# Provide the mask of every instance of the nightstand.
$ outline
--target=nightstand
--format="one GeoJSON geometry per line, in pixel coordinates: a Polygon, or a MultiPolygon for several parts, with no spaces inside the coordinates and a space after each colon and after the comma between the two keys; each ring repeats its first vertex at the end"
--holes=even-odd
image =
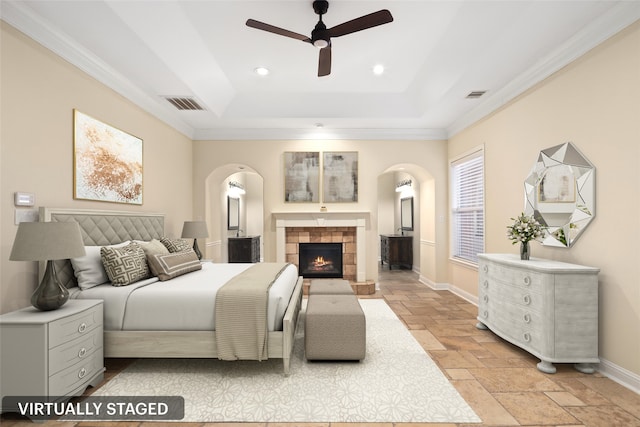
{"type": "MultiPolygon", "coordinates": [[[[31,307],[0,315],[0,397],[11,396],[71,397],[81,395],[88,386],[97,386],[103,379],[104,372],[103,347],[103,305],[101,300],[69,300],[65,305],[54,311],[40,311],[31,307]]],[[[2,412],[16,411],[16,408],[1,407],[2,412]]]]}

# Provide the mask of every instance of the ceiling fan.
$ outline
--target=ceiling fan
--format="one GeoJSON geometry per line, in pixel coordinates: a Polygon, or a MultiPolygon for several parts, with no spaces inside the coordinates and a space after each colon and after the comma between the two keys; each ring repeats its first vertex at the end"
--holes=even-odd
{"type": "Polygon", "coordinates": [[[327,12],[329,5],[328,1],[322,0],[314,0],[313,5],[314,12],[319,15],[319,20],[312,32],[310,37],[284,29],[251,19],[246,20],[247,26],[309,43],[320,49],[319,54],[318,77],[329,75],[331,71],[331,39],[384,24],[392,22],[393,18],[390,12],[385,9],[365,15],[343,23],[328,29],[322,20],[322,16],[327,12]]]}

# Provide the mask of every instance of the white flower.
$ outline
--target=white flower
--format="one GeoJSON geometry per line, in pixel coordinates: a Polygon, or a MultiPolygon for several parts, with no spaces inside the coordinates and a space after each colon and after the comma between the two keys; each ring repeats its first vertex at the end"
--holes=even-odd
{"type": "Polygon", "coordinates": [[[510,218],[514,221],[514,225],[508,226],[507,239],[514,241],[511,243],[515,244],[519,242],[526,242],[538,239],[543,235],[543,227],[533,216],[527,216],[522,213],[518,218],[510,218]]]}

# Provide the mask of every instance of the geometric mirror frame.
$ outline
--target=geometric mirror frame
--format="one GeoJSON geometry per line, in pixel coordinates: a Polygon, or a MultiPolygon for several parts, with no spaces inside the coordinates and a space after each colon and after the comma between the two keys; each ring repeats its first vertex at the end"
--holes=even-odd
{"type": "Polygon", "coordinates": [[[541,151],[536,162],[524,183],[525,197],[525,214],[534,216],[544,228],[543,245],[568,248],[574,244],[595,216],[595,167],[570,141],[541,151]]]}

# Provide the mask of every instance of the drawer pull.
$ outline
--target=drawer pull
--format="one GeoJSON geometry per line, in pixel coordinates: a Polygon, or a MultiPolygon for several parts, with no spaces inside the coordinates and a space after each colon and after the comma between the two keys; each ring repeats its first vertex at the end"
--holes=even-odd
{"type": "Polygon", "coordinates": [[[86,323],[82,322],[78,327],[78,332],[81,333],[85,332],[87,328],[87,327],[86,323]]]}
{"type": "Polygon", "coordinates": [[[530,314],[524,314],[523,319],[525,323],[529,324],[531,322],[531,318],[530,314]]]}
{"type": "Polygon", "coordinates": [[[525,295],[523,298],[523,300],[524,304],[529,305],[531,302],[531,297],[529,295],[525,295]]]}
{"type": "Polygon", "coordinates": [[[483,283],[483,287],[486,289],[487,287],[488,289],[489,283],[486,279],[483,283]]]}
{"type": "Polygon", "coordinates": [[[488,273],[488,266],[486,265],[484,266],[483,267],[483,271],[486,273],[488,273]]]}
{"type": "Polygon", "coordinates": [[[486,303],[488,303],[489,299],[488,295],[484,295],[483,297],[483,301],[486,303]]]}
{"type": "Polygon", "coordinates": [[[87,352],[86,347],[85,349],[84,347],[79,350],[78,355],[79,358],[83,358],[86,354],[87,352]]]}
{"type": "Polygon", "coordinates": [[[80,378],[80,379],[84,377],[85,376],[87,372],[85,368],[82,368],[78,373],[78,378],[80,378]]]}
{"type": "Polygon", "coordinates": [[[531,280],[529,276],[525,276],[523,281],[526,286],[529,286],[531,284],[531,280]]]}
{"type": "Polygon", "coordinates": [[[531,335],[528,333],[524,333],[523,336],[524,341],[529,342],[531,341],[531,335]]]}
{"type": "Polygon", "coordinates": [[[487,318],[488,316],[488,311],[484,310],[482,314],[484,318],[487,318]]]}

